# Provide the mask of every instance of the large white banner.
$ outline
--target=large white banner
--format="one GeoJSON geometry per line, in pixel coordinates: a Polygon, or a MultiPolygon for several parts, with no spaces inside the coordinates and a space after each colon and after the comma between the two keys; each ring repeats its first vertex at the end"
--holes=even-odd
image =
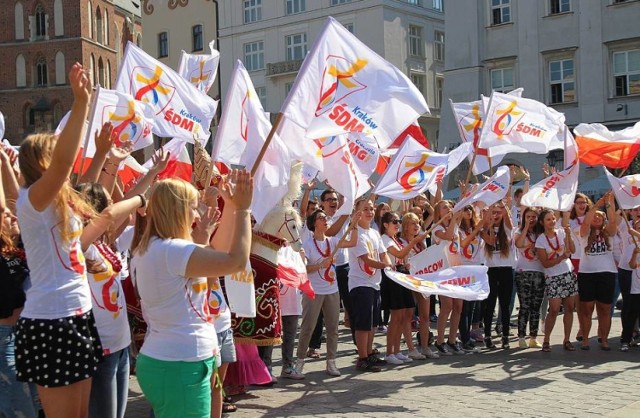
{"type": "Polygon", "coordinates": [[[461,210],[466,206],[479,201],[488,206],[493,204],[502,199],[506,194],[509,188],[510,182],[510,170],[508,166],[501,166],[492,177],[485,181],[482,185],[471,188],[472,192],[467,192],[454,207],[454,212],[461,210]]]}
{"type": "Polygon", "coordinates": [[[434,273],[418,275],[410,275],[394,271],[389,268],[385,269],[385,274],[392,280],[408,289],[427,295],[441,295],[470,301],[483,300],[487,298],[489,294],[489,286],[487,273],[488,269],[486,266],[458,266],[440,270],[434,273]]]}
{"type": "Polygon", "coordinates": [[[244,270],[235,273],[224,277],[229,309],[239,317],[252,318],[256,317],[254,274],[250,263],[248,260],[244,270]]]}
{"type": "Polygon", "coordinates": [[[413,275],[419,275],[429,273],[433,273],[448,268],[449,264],[442,247],[434,245],[409,258],[410,272],[413,275]]]}

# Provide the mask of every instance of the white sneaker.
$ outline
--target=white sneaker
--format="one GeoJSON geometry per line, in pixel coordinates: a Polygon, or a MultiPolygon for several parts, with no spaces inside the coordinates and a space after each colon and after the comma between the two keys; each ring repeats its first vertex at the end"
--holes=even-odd
{"type": "Polygon", "coordinates": [[[305,379],[305,375],[297,371],[295,367],[285,367],[281,372],[280,378],[286,378],[296,380],[301,380],[305,379]]]}
{"type": "Polygon", "coordinates": [[[525,349],[529,347],[528,346],[527,342],[525,338],[519,338],[519,348],[525,349]]]}
{"type": "Polygon", "coordinates": [[[426,359],[425,355],[421,354],[415,347],[414,349],[409,351],[407,355],[410,358],[414,360],[424,360],[426,359]]]}
{"type": "Polygon", "coordinates": [[[429,347],[424,347],[426,348],[422,348],[422,354],[428,358],[431,359],[436,359],[440,358],[440,354],[430,349],[432,348],[429,347]]]}
{"type": "Polygon", "coordinates": [[[303,374],[303,370],[305,362],[305,360],[303,359],[297,359],[297,360],[294,367],[297,372],[301,374],[303,374]]]}
{"type": "Polygon", "coordinates": [[[386,364],[397,365],[404,364],[404,362],[396,357],[394,354],[389,354],[391,355],[387,355],[384,360],[388,363],[386,364]]]}
{"type": "Polygon", "coordinates": [[[408,363],[413,362],[413,359],[405,355],[401,352],[399,352],[395,354],[395,357],[404,362],[404,363],[408,363]]]}
{"type": "Polygon", "coordinates": [[[341,374],[335,363],[335,359],[328,359],[326,363],[326,372],[328,375],[336,377],[341,375],[341,374]]]}

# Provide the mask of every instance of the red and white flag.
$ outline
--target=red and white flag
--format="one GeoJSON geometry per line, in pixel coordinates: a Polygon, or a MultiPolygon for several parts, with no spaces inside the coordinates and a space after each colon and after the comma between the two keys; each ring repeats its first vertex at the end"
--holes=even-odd
{"type": "Polygon", "coordinates": [[[485,118],[478,146],[487,149],[489,156],[502,155],[510,152],[523,153],[529,152],[543,154],[549,153],[552,140],[563,131],[565,119],[563,114],[533,99],[522,98],[493,91],[485,114],[485,118]]]}
{"type": "Polygon", "coordinates": [[[148,172],[148,168],[146,168],[137,162],[133,157],[129,155],[125,159],[120,165],[118,171],[118,175],[121,181],[124,186],[124,190],[125,194],[137,181],[140,177],[144,175],[148,172]]]}
{"type": "Polygon", "coordinates": [[[277,255],[277,266],[276,273],[277,277],[282,283],[300,290],[306,294],[309,298],[314,299],[315,297],[315,292],[308,278],[306,267],[300,254],[287,245],[279,249],[277,255]]]}
{"type": "Polygon", "coordinates": [[[159,136],[180,138],[189,142],[194,143],[194,138],[206,143],[210,135],[209,129],[219,103],[200,91],[190,83],[169,67],[144,52],[130,41],[127,45],[118,76],[116,86],[117,90],[131,95],[137,100],[150,104],[154,109],[155,122],[152,132],[159,136]]]}
{"type": "MultiPolygon", "coordinates": [[[[163,148],[165,154],[170,153],[169,161],[165,170],[158,174],[158,179],[175,178],[179,178],[191,183],[193,170],[193,166],[186,147],[187,141],[179,138],[174,138],[161,147],[163,148]]],[[[150,169],[153,165],[152,159],[150,159],[142,166],[147,169],[150,169]]]]}
{"type": "Polygon", "coordinates": [[[385,173],[379,180],[373,192],[374,194],[396,199],[404,200],[412,198],[426,190],[429,186],[445,176],[449,155],[436,153],[421,145],[410,136],[405,142],[401,149],[397,152],[385,173]]]}
{"type": "Polygon", "coordinates": [[[640,121],[633,126],[619,131],[610,132],[603,124],[580,124],[574,128],[574,132],[579,149],[579,160],[584,163],[590,166],[603,165],[610,168],[619,168],[626,169],[631,163],[640,150],[640,121]]]}
{"type": "Polygon", "coordinates": [[[220,57],[220,52],[214,49],[215,40],[209,43],[211,54],[189,54],[183,50],[179,66],[178,73],[200,91],[205,95],[209,91],[215,80],[217,73],[220,57]]]}
{"type": "Polygon", "coordinates": [[[329,17],[313,47],[305,59],[294,84],[281,110],[287,122],[299,126],[307,139],[290,135],[281,135],[297,157],[319,169],[322,161],[307,149],[308,140],[353,132],[359,132],[376,136],[382,149],[387,148],[396,137],[420,116],[429,111],[423,95],[405,74],[370,49],[333,18],[329,17]]]}
{"type": "Polygon", "coordinates": [[[473,193],[468,193],[458,201],[454,207],[454,212],[461,210],[466,206],[476,202],[482,202],[486,205],[489,206],[504,198],[509,188],[511,179],[510,172],[510,168],[507,166],[502,166],[497,169],[495,174],[479,186],[473,189],[473,193]]]}
{"type": "Polygon", "coordinates": [[[613,192],[618,202],[619,206],[623,209],[632,209],[640,206],[640,174],[628,175],[620,178],[616,177],[605,168],[604,171],[612,187],[613,192]]]}
{"type": "Polygon", "coordinates": [[[542,207],[560,211],[569,211],[573,206],[576,193],[578,189],[579,167],[577,156],[577,145],[567,127],[564,132],[566,144],[565,149],[565,167],[562,171],[555,173],[530,187],[529,191],[521,197],[521,204],[530,207],[542,207]]]}

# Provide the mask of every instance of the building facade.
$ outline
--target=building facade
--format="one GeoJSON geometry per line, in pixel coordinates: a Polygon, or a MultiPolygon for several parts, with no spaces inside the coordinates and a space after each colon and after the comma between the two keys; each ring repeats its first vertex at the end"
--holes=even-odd
{"type": "Polygon", "coordinates": [[[127,41],[139,38],[141,32],[139,4],[127,0],[17,0],[0,10],[0,24],[4,29],[0,34],[0,110],[4,114],[6,123],[5,137],[16,145],[27,135],[34,132],[54,130],[60,120],[70,108],[73,98],[67,77],[70,67],[77,61],[87,68],[94,83],[109,87],[114,83],[122,52],[127,41]]]}
{"type": "MultiPolygon", "coordinates": [[[[540,101],[565,114],[567,124],[571,129],[580,123],[602,123],[612,130],[620,130],[640,120],[640,33],[636,24],[640,19],[640,2],[633,0],[609,0],[589,1],[567,0],[461,0],[446,3],[446,31],[448,44],[456,47],[448,49],[445,61],[444,98],[459,102],[478,100],[481,94],[490,95],[492,90],[504,92],[520,87],[524,88],[523,96],[540,101]]],[[[545,155],[509,154],[502,162],[528,166],[534,182],[542,179],[541,165],[548,160],[545,155]]],[[[440,147],[453,146],[460,142],[451,109],[447,106],[443,109],[440,129],[441,136],[448,141],[440,141],[440,147]]],[[[601,194],[603,186],[591,187],[602,174],[602,169],[581,165],[581,189],[593,195],[601,194]]],[[[553,153],[549,161],[559,161],[558,168],[562,168],[561,153],[553,153]]]]}
{"type": "Polygon", "coordinates": [[[368,46],[406,74],[424,94],[432,114],[419,119],[424,132],[432,143],[437,142],[439,111],[442,101],[442,92],[444,61],[444,17],[442,0],[219,0],[220,44],[221,59],[220,72],[223,99],[236,58],[241,59],[248,70],[265,110],[274,114],[278,112],[294,81],[303,59],[318,36],[327,17],[331,15],[368,46]]]}

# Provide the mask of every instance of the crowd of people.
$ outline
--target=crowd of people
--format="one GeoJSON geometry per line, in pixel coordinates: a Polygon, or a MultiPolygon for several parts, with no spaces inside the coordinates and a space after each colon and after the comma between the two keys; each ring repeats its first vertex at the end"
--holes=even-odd
{"type": "MultiPolygon", "coordinates": [[[[92,87],[82,67],[76,63],[68,74],[74,98],[69,120],[60,134],[31,134],[22,143],[18,154],[8,147],[0,150],[1,271],[0,286],[1,375],[0,416],[123,417],[126,411],[129,372],[133,369],[156,417],[217,417],[236,408],[226,395],[243,391],[245,385],[275,382],[268,349],[234,342],[235,331],[220,277],[244,270],[249,259],[252,239],[251,207],[253,187],[250,173],[234,169],[214,186],[201,191],[185,180],[155,178],[166,168],[169,156],[157,152],[152,169],[125,192],[117,180],[117,168],[128,152],[113,145],[112,127],[107,123],[95,137],[96,152],[85,173],[72,173],[83,136],[92,87]],[[138,353],[127,311],[123,283],[130,283],[148,327],[138,353]]],[[[421,195],[406,201],[384,201],[371,194],[356,201],[350,215],[337,215],[344,199],[330,187],[321,192],[318,202],[310,196],[315,184],[308,184],[300,203],[302,245],[300,251],[315,298],[282,283],[277,317],[282,329],[282,378],[303,380],[305,360],[319,357],[323,330],[326,336],[326,373],[333,378],[342,374],[336,363],[341,309],[357,353],[355,371],[379,372],[388,366],[496,349],[495,337],[503,349],[510,349],[510,328],[517,328],[518,348],[552,351],[551,337],[558,315],[563,312],[563,350],[591,350],[590,335],[597,336],[599,349],[611,350],[609,336],[615,303],[622,294],[622,334],[617,349],[626,352],[635,341],[640,313],[640,274],[639,268],[640,207],[628,211],[618,210],[611,192],[594,201],[579,192],[569,213],[522,206],[519,198],[527,191],[529,179],[525,170],[525,186],[487,208],[475,203],[455,213],[453,202],[442,199],[440,187],[434,196],[421,195]],[[388,277],[385,268],[408,274],[412,257],[431,246],[441,248],[450,266],[487,265],[490,291],[485,301],[469,301],[443,296],[438,298],[413,292],[388,277]],[[373,345],[376,330],[386,331],[386,349],[380,353],[373,345]],[[517,324],[510,323],[516,294],[519,301],[517,324]],[[598,319],[598,330],[591,331],[594,309],[598,319]],[[574,310],[577,314],[578,330],[573,339],[574,310]]]]}

